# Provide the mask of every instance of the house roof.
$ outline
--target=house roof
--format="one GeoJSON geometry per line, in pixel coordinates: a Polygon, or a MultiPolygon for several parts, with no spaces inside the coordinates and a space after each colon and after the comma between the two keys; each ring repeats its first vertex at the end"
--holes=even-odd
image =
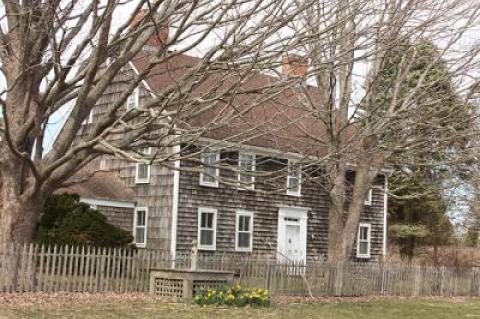
{"type": "Polygon", "coordinates": [[[131,202],[135,202],[135,194],[131,189],[127,188],[125,182],[122,181],[115,172],[108,172],[98,171],[89,173],[83,172],[75,175],[68,180],[68,186],[62,187],[54,192],[58,194],[65,193],[72,193],[77,194],[82,198],[113,201],[131,202]]]}
{"type": "MultiPolygon", "coordinates": [[[[320,142],[325,139],[327,132],[325,125],[312,112],[306,111],[303,105],[319,99],[318,89],[305,84],[301,95],[296,88],[286,85],[275,85],[282,80],[277,77],[259,73],[254,73],[244,80],[235,89],[236,93],[230,107],[225,107],[225,103],[218,103],[205,112],[198,113],[199,105],[192,103],[180,105],[183,114],[196,114],[176,125],[192,130],[199,130],[206,128],[205,133],[201,136],[213,139],[281,150],[287,152],[303,153],[312,156],[322,156],[326,154],[326,150],[320,142]],[[228,117],[228,121],[221,120],[228,117]]],[[[161,95],[170,88],[179,84],[179,80],[200,63],[200,58],[183,55],[175,55],[163,63],[155,65],[145,80],[149,87],[156,95],[161,95]]],[[[213,71],[191,94],[195,97],[211,92],[225,92],[239,80],[238,72],[222,71],[213,71]]],[[[144,52],[131,61],[139,72],[146,70],[149,64],[150,55],[144,52]]]]}

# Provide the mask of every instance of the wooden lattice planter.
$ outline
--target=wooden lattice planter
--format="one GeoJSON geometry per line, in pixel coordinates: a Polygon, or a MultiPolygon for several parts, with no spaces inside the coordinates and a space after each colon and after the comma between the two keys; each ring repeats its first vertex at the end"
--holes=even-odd
{"type": "Polygon", "coordinates": [[[232,272],[205,270],[192,270],[170,269],[155,269],[150,271],[150,293],[157,296],[178,298],[181,299],[191,299],[199,290],[206,289],[213,289],[228,285],[233,285],[234,273],[232,272]]]}

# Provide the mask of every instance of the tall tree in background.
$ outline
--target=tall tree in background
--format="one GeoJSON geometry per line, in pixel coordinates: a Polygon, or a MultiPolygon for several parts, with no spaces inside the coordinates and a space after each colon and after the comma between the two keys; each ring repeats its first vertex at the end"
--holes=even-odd
{"type": "Polygon", "coordinates": [[[453,236],[453,227],[448,215],[448,206],[444,197],[444,190],[440,180],[434,180],[429,172],[422,168],[415,170],[404,167],[402,171],[398,170],[391,179],[392,194],[388,212],[389,226],[389,237],[398,244],[401,257],[410,259],[411,261],[415,254],[415,248],[421,244],[433,246],[434,250],[433,259],[434,264],[438,261],[438,247],[444,245],[451,243],[453,236]]]}
{"type": "MultiPolygon", "coordinates": [[[[309,74],[315,81],[319,99],[313,99],[301,86],[297,91],[304,96],[303,102],[296,106],[307,111],[325,130],[321,133],[313,129],[314,125],[300,127],[318,151],[315,157],[305,153],[308,160],[315,159],[326,168],[322,177],[310,176],[306,178],[323,180],[318,184],[328,192],[331,204],[329,211],[329,237],[328,258],[332,261],[345,261],[351,256],[365,197],[377,177],[388,164],[400,160],[409,165],[425,165],[425,159],[438,166],[450,164],[443,158],[448,152],[446,146],[464,142],[466,137],[475,136],[476,132],[473,127],[464,125],[466,115],[468,119],[472,115],[465,111],[465,103],[455,101],[461,95],[451,95],[452,91],[464,89],[458,77],[476,68],[476,48],[465,45],[457,51],[460,37],[478,23],[478,4],[464,1],[396,1],[378,2],[339,0],[326,2],[319,1],[315,8],[305,13],[303,23],[299,23],[297,32],[306,29],[312,40],[298,48],[310,65],[309,74]],[[352,198],[346,208],[344,196],[347,187],[352,188],[352,198]],[[353,181],[347,179],[347,172],[355,170],[355,177],[353,181]],[[440,156],[427,158],[420,155],[431,152],[440,156]]],[[[456,160],[463,161],[462,154],[457,153],[456,160]]]]}
{"type": "MultiPolygon", "coordinates": [[[[421,74],[425,74],[421,95],[417,100],[423,107],[419,112],[438,117],[426,123],[449,128],[443,132],[439,132],[436,128],[432,129],[428,126],[419,126],[412,129],[414,135],[423,135],[431,144],[427,147],[416,149],[412,152],[397,153],[390,160],[390,165],[396,168],[396,172],[392,179],[391,188],[392,200],[389,210],[390,234],[399,243],[401,255],[411,260],[414,255],[415,246],[419,243],[432,245],[434,249],[434,262],[437,262],[438,246],[448,244],[453,235],[453,227],[448,215],[449,193],[447,189],[452,186],[452,182],[465,175],[465,166],[472,161],[470,133],[475,131],[475,110],[473,105],[462,100],[454,86],[454,82],[447,65],[442,59],[431,66],[430,61],[435,60],[439,53],[437,48],[433,43],[426,41],[414,46],[419,57],[412,65],[406,78],[408,87],[416,87],[421,74]]],[[[403,53],[394,52],[386,65],[381,82],[387,93],[391,82],[391,78],[403,58],[403,53]]],[[[388,100],[388,95],[379,95],[383,99],[388,100]]],[[[395,137],[393,130],[388,136],[395,137]]],[[[398,50],[403,50],[401,45],[398,50]]]]}

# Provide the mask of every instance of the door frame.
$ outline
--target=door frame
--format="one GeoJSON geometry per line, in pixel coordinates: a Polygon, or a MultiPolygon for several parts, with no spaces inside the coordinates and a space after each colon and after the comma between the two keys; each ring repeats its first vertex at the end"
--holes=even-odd
{"type": "Polygon", "coordinates": [[[277,241],[277,261],[281,262],[286,260],[283,254],[285,253],[285,245],[286,225],[300,225],[300,241],[299,246],[303,249],[303,254],[302,259],[304,263],[306,262],[307,250],[307,228],[308,214],[309,208],[299,207],[295,207],[283,206],[279,207],[278,218],[277,241]],[[285,217],[286,218],[298,219],[298,221],[285,221],[285,217]]]}

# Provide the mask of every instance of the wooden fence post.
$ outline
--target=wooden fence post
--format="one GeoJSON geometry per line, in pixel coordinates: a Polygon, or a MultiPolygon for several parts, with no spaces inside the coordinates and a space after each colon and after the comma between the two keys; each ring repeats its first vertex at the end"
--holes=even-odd
{"type": "Polygon", "coordinates": [[[190,257],[191,265],[190,269],[193,271],[197,270],[198,264],[198,252],[197,241],[195,240],[192,241],[191,255],[190,257]]]}

